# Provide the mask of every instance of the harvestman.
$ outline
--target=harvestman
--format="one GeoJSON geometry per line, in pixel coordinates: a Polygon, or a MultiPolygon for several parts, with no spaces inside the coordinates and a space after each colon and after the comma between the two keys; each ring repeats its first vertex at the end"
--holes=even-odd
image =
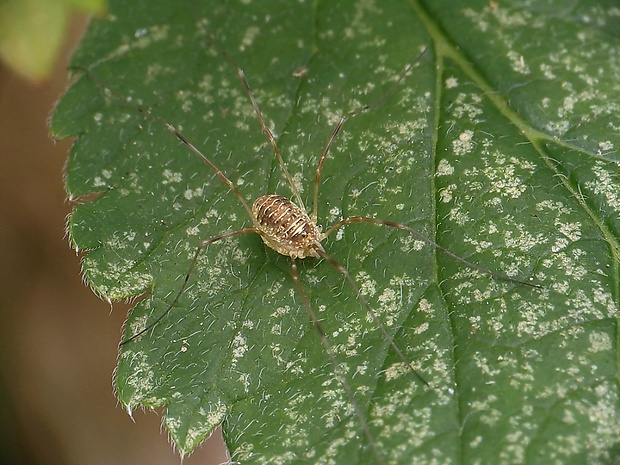
{"type": "MultiPolygon", "coordinates": [[[[417,372],[398,347],[362,294],[357,284],[346,269],[326,252],[321,243],[338,229],[352,223],[369,223],[403,230],[466,266],[497,279],[536,288],[540,286],[490,271],[457,255],[406,225],[391,221],[361,216],[348,217],[336,223],[323,232],[317,221],[318,198],[322,171],[330,150],[345,122],[352,117],[382,103],[402,82],[425,53],[426,48],[413,62],[406,66],[389,89],[375,101],[344,114],[336,124],[320,157],[315,171],[312,214],[308,214],[271,131],[266,124],[243,70],[224,52],[218,51],[235,69],[249,99],[262,129],[269,140],[281,169],[292,192],[295,202],[279,195],[264,195],[257,198],[251,207],[237,188],[227,176],[177,129],[162,118],[124,100],[121,101],[160,123],[208,165],[238,199],[252,220],[252,226],[224,233],[201,241],[195,252],[182,284],[174,299],[163,313],[139,332],[122,341],[121,345],[127,344],[146,333],[161,321],[175,306],[186,288],[202,250],[209,245],[234,236],[252,233],[258,234],[267,246],[291,259],[291,272],[295,287],[300,296],[325,349],[339,381],[346,393],[376,458],[382,462],[373,436],[361,408],[355,399],[354,393],[338,363],[331,345],[309,300],[300,282],[296,260],[308,257],[324,259],[338,270],[356,293],[357,297],[391,347],[408,368],[424,384],[429,385],[417,372]]],[[[104,88],[108,89],[90,70],[78,67],[104,88]]]]}

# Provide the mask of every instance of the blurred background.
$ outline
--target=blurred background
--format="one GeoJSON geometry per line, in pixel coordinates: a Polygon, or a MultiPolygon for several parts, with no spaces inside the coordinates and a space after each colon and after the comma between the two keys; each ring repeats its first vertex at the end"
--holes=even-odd
{"type": "MultiPolygon", "coordinates": [[[[95,465],[114,464],[180,464],[182,459],[174,451],[160,425],[159,414],[151,412],[134,411],[135,424],[114,398],[112,379],[121,329],[128,307],[124,304],[109,305],[99,300],[81,281],[80,258],[69,247],[65,232],[66,217],[71,209],[63,188],[63,167],[72,141],[54,141],[48,136],[47,120],[56,101],[67,85],[66,67],[70,53],[87,25],[85,18],[75,18],[72,23],[72,32],[50,78],[37,85],[27,82],[0,64],[0,463],[4,465],[39,464],[95,465]]],[[[184,465],[219,464],[227,461],[219,430],[191,456],[182,461],[184,465]]]]}

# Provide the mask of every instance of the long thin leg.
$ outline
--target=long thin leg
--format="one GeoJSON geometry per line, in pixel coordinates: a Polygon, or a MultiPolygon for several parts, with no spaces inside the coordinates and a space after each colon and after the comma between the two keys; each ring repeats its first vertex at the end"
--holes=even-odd
{"type": "Polygon", "coordinates": [[[470,268],[499,280],[515,283],[542,290],[542,286],[510,277],[506,275],[494,272],[461,257],[455,254],[449,250],[433,241],[414,229],[402,224],[391,221],[359,216],[353,216],[340,221],[328,229],[324,236],[327,237],[339,228],[352,223],[369,223],[387,226],[409,232],[413,236],[437,249],[454,260],[463,264],[470,268]]]}
{"type": "Polygon", "coordinates": [[[337,378],[344,389],[354,410],[360,424],[376,458],[379,463],[385,463],[377,447],[375,439],[370,430],[363,411],[361,407],[355,399],[354,393],[337,361],[330,343],[322,328],[319,320],[311,305],[309,300],[300,282],[296,260],[291,257],[291,264],[293,281],[306,309],[319,336],[322,344],[334,369],[337,378]]]}
{"type": "Polygon", "coordinates": [[[247,94],[251,102],[260,124],[263,131],[267,136],[272,146],[280,167],[286,178],[298,206],[300,206],[305,212],[305,208],[303,202],[296,186],[284,162],[280,151],[276,143],[275,138],[265,122],[256,100],[252,92],[248,82],[242,69],[237,66],[237,73],[243,84],[247,94]]]}
{"type": "Polygon", "coordinates": [[[305,207],[293,180],[283,160],[282,154],[278,147],[272,132],[267,126],[257,101],[251,89],[244,72],[238,64],[224,51],[217,46],[213,37],[212,40],[212,45],[216,48],[220,55],[236,69],[237,74],[240,79],[249,98],[261,127],[269,140],[281,169],[286,179],[295,198],[295,202],[305,211],[305,207]]]}
{"type": "Polygon", "coordinates": [[[319,159],[315,174],[314,184],[313,211],[311,217],[316,223],[318,216],[318,200],[321,174],[326,159],[333,143],[340,131],[346,121],[352,117],[374,107],[379,106],[397,89],[405,78],[426,52],[425,48],[416,58],[413,62],[406,66],[404,70],[399,74],[397,79],[384,94],[371,103],[360,107],[342,116],[334,128],[330,137],[319,159]]]}
{"type": "Polygon", "coordinates": [[[145,109],[123,99],[115,94],[109,87],[105,85],[99,77],[89,69],[77,66],[70,68],[76,70],[86,73],[90,79],[106,91],[106,93],[123,104],[141,113],[163,125],[166,129],[174,135],[183,143],[207,165],[211,168],[214,172],[235,195],[249,214],[252,219],[253,217],[252,212],[250,207],[240,192],[231,180],[208,158],[196,147],[174,126],[158,116],[145,109]]]}
{"type": "Polygon", "coordinates": [[[327,261],[339,271],[345,278],[357,294],[357,298],[361,301],[367,312],[384,337],[401,360],[409,369],[424,385],[429,386],[428,382],[417,372],[395,343],[391,335],[387,331],[385,327],[381,322],[372,308],[361,293],[356,283],[350,275],[346,268],[325,252],[321,250],[317,250],[321,257],[327,261]]]}
{"type": "Polygon", "coordinates": [[[258,233],[257,229],[253,227],[249,227],[221,234],[205,240],[200,243],[195,252],[186,274],[182,285],[173,300],[165,311],[151,323],[137,333],[119,343],[121,346],[131,342],[151,329],[160,322],[163,318],[167,316],[176,304],[186,288],[190,277],[196,265],[199,256],[202,249],[209,245],[221,240],[238,235],[250,233],[258,233]]]}

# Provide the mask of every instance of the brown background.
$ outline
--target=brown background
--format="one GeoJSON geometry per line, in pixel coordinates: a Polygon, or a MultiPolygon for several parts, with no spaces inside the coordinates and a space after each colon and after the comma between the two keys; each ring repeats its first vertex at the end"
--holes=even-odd
{"type": "MultiPolygon", "coordinates": [[[[69,141],[53,142],[48,135],[47,120],[54,103],[66,86],[66,65],[70,51],[84,28],[85,20],[76,20],[71,42],[61,56],[50,81],[38,86],[25,82],[5,68],[0,67],[0,464],[34,464],[100,465],[109,464],[178,464],[182,462],[169,443],[166,433],[161,430],[159,416],[151,412],[134,411],[135,424],[118,405],[113,393],[112,377],[121,329],[128,307],[122,304],[111,306],[101,301],[81,282],[79,258],[69,247],[64,229],[66,218],[71,209],[63,189],[63,167],[70,145],[69,141]]],[[[218,432],[182,463],[187,464],[218,464],[226,460],[218,432]]]]}

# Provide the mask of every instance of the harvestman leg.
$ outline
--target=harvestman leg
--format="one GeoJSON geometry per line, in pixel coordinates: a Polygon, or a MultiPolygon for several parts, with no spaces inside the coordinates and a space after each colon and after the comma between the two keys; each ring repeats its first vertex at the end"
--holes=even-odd
{"type": "Polygon", "coordinates": [[[355,399],[355,395],[338,363],[331,345],[309,300],[300,282],[297,264],[295,258],[291,257],[291,267],[293,280],[296,288],[308,313],[326,351],[339,382],[345,391],[353,408],[362,428],[375,457],[382,464],[382,459],[377,447],[375,439],[371,432],[361,407],[355,399]]]}
{"type": "Polygon", "coordinates": [[[262,130],[267,137],[271,145],[280,167],[292,191],[296,204],[304,210],[305,210],[304,204],[294,183],[293,179],[284,162],[281,152],[278,147],[275,138],[273,134],[266,124],[262,113],[250,87],[244,72],[228,54],[222,50],[213,42],[214,47],[216,47],[221,56],[223,56],[230,65],[235,68],[238,76],[241,81],[247,95],[251,103],[262,130]]]}
{"type": "Polygon", "coordinates": [[[342,220],[330,227],[325,234],[326,238],[338,229],[347,225],[355,223],[367,223],[386,226],[406,231],[418,239],[430,245],[448,256],[452,259],[465,265],[470,268],[492,277],[498,280],[510,282],[517,284],[539,289],[543,288],[542,286],[529,282],[513,278],[503,274],[494,272],[463,258],[444,247],[433,241],[418,231],[403,224],[392,221],[360,216],[353,216],[342,220]]]}
{"type": "Polygon", "coordinates": [[[425,48],[416,58],[413,62],[406,66],[404,70],[399,74],[396,80],[384,94],[371,103],[364,105],[347,113],[341,117],[334,128],[330,137],[319,159],[315,173],[313,203],[313,211],[311,217],[315,222],[317,221],[318,207],[318,201],[320,182],[323,167],[332,145],[346,121],[356,115],[364,112],[374,107],[379,106],[399,87],[402,82],[425,54],[428,48],[425,48]]]}
{"type": "Polygon", "coordinates": [[[134,340],[147,332],[159,323],[163,318],[167,316],[174,307],[185,290],[196,265],[199,256],[201,252],[205,247],[221,240],[239,235],[258,232],[254,226],[233,231],[228,232],[202,241],[196,249],[187,272],[184,278],[183,283],[172,302],[169,305],[165,312],[163,313],[147,326],[127,339],[123,340],[120,344],[122,346],[134,340]]]}

